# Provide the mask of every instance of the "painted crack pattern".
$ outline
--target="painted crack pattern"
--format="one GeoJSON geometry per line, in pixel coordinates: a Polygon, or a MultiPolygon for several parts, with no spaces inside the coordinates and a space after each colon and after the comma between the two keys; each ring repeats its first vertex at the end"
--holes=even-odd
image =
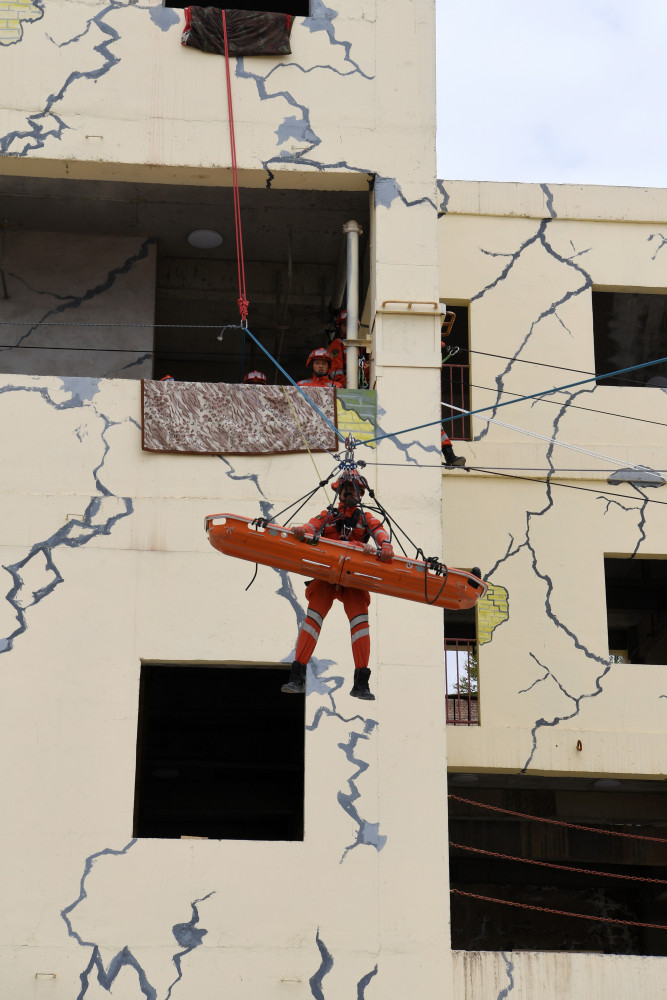
{"type": "MultiPolygon", "coordinates": [[[[117,280],[131,271],[137,263],[148,258],[150,249],[158,241],[152,236],[144,240],[136,253],[131,255],[121,264],[111,268],[99,283],[80,294],[59,294],[49,291],[32,288],[25,280],[13,274],[11,276],[18,279],[33,292],[60,300],[59,304],[49,309],[13,344],[0,347],[0,352],[19,348],[45,322],[52,317],[68,311],[77,309],[107,292],[116,284],[117,280]]],[[[111,377],[120,370],[124,370],[151,358],[150,352],[119,368],[106,373],[106,377],[111,377]]],[[[128,349],[129,354],[136,353],[128,349]]]]}
{"type": "Polygon", "coordinates": [[[197,899],[191,903],[192,914],[190,922],[175,924],[172,929],[174,937],[183,950],[175,954],[172,959],[177,972],[177,977],[170,985],[164,1000],[170,1000],[173,988],[182,980],[183,976],[181,961],[187,955],[202,944],[203,937],[208,933],[206,929],[198,928],[199,916],[197,905],[209,899],[215,892],[211,891],[205,896],[197,899]]]}
{"type": "Polygon", "coordinates": [[[501,951],[501,955],[505,964],[505,969],[509,982],[508,986],[501,990],[498,995],[497,1000],[506,1000],[510,992],[514,990],[515,985],[514,974],[514,965],[510,958],[506,955],[504,951],[501,951]]]}
{"type": "Polygon", "coordinates": [[[326,163],[309,156],[323,142],[312,124],[310,107],[303,103],[287,88],[271,90],[266,86],[273,75],[294,71],[305,76],[314,72],[328,72],[340,77],[358,76],[369,82],[375,78],[364,71],[351,55],[352,43],[338,38],[333,22],[339,16],[337,11],[326,6],[322,0],[312,0],[311,17],[303,19],[303,27],[312,33],[325,32],[332,47],[342,47],[344,51],[344,62],[351,67],[345,73],[329,63],[306,67],[292,61],[274,65],[264,74],[247,69],[245,57],[237,57],[236,78],[254,81],[260,101],[283,100],[295,113],[286,116],[275,130],[278,147],[291,144],[291,148],[282,148],[280,152],[262,161],[262,167],[267,173],[267,187],[271,186],[274,176],[270,165],[290,163],[311,167],[319,171],[342,169],[367,175],[374,190],[376,206],[389,207],[395,199],[410,208],[424,204],[436,209],[436,202],[428,196],[412,200],[406,198],[397,179],[377,174],[373,167],[350,163],[344,159],[326,163]]]}
{"type": "MultiPolygon", "coordinates": [[[[109,993],[123,969],[130,968],[135,971],[140,991],[147,1000],[158,1000],[157,990],[150,982],[147,974],[127,945],[115,954],[105,968],[100,946],[92,941],[84,940],[74,928],[71,918],[73,912],[88,896],[86,882],[96,862],[101,858],[107,856],[119,857],[125,855],[138,841],[134,838],[120,850],[106,848],[93,854],[86,859],[77,898],[61,911],[60,915],[66,925],[68,934],[81,947],[91,949],[91,955],[87,965],[80,974],[81,988],[75,1000],[84,1000],[89,988],[94,980],[109,993]]],[[[202,943],[207,930],[197,927],[200,918],[197,906],[212,896],[212,892],[191,903],[192,916],[188,922],[174,924],[172,930],[173,936],[181,949],[171,958],[178,974],[169,987],[164,1000],[170,1000],[173,988],[183,979],[181,960],[202,943]]]]}
{"type": "Polygon", "coordinates": [[[107,22],[108,15],[115,11],[130,7],[137,7],[137,0],[112,0],[93,17],[88,19],[85,27],[80,33],[64,42],[58,43],[50,39],[59,49],[79,41],[94,30],[104,35],[104,40],[92,48],[101,57],[101,64],[92,69],[83,71],[75,69],[70,72],[58,90],[48,95],[41,110],[27,117],[27,128],[11,131],[0,138],[0,154],[9,156],[23,157],[38,149],[44,149],[49,139],[62,140],[65,132],[71,127],[55,111],[71,88],[81,81],[95,82],[112,70],[120,62],[120,58],[112,52],[112,46],[121,39],[120,33],[107,22]]]}
{"type": "MultiPolygon", "coordinates": [[[[316,943],[320,956],[320,965],[309,981],[311,995],[317,1000],[326,1000],[323,985],[323,981],[326,975],[330,973],[334,965],[334,960],[320,935],[319,926],[316,932],[316,943]]],[[[378,971],[377,963],[372,970],[360,978],[357,984],[357,1000],[365,1000],[365,990],[378,971]]]]}
{"type": "MultiPolygon", "coordinates": [[[[545,505],[540,509],[526,511],[526,525],[524,539],[517,544],[511,536],[505,555],[497,560],[487,579],[503,564],[523,550],[528,553],[534,575],[542,582],[545,588],[545,613],[554,626],[568,637],[576,650],[582,653],[591,666],[595,665],[596,674],[592,679],[585,682],[589,689],[576,696],[567,691],[549,670],[549,674],[565,696],[574,702],[574,710],[569,716],[556,716],[550,721],[543,718],[536,720],[531,730],[531,749],[521,773],[529,768],[537,749],[539,730],[544,727],[552,727],[573,718],[579,713],[582,700],[598,696],[602,693],[602,680],[612,667],[609,659],[593,652],[581,641],[573,629],[560,619],[553,606],[554,583],[549,573],[541,568],[536,547],[531,535],[534,519],[545,517],[554,507],[552,487],[549,477],[556,471],[553,462],[554,442],[548,445],[546,457],[550,471],[547,475],[545,505]]],[[[557,437],[560,422],[574,398],[587,390],[581,390],[570,395],[560,408],[554,421],[552,436],[557,437]]],[[[530,655],[544,670],[548,670],[531,651],[530,655]]],[[[541,680],[546,680],[546,675],[541,680]]]]}
{"type": "MultiPolygon", "coordinates": [[[[520,358],[521,354],[539,324],[552,315],[564,326],[557,312],[558,308],[585,291],[592,286],[591,276],[579,264],[575,263],[575,257],[585,254],[588,250],[578,252],[567,258],[558,253],[547,240],[547,226],[551,220],[547,219],[541,221],[536,232],[521,244],[517,250],[511,253],[498,253],[482,249],[481,252],[487,256],[505,258],[507,262],[495,279],[473,296],[471,302],[479,300],[505,281],[523,254],[531,247],[536,244],[542,247],[548,255],[564,266],[572,269],[577,279],[576,287],[569,289],[555,301],[542,309],[536,318],[532,320],[518,348],[503,370],[495,379],[497,389],[496,400],[491,416],[496,416],[496,408],[504,392],[505,379],[520,358]]],[[[475,438],[476,441],[482,440],[489,432],[490,424],[486,424],[475,438]]]]}
{"type": "Polygon", "coordinates": [[[45,387],[8,385],[0,387],[0,396],[12,392],[35,393],[56,412],[76,407],[89,408],[103,423],[100,439],[103,445],[102,455],[92,474],[98,494],[91,497],[81,518],[72,518],[50,535],[32,545],[27,555],[15,563],[3,567],[12,578],[12,586],[4,597],[13,610],[16,627],[0,640],[0,653],[8,653],[13,647],[15,640],[28,629],[26,613],[54,591],[63,579],[52,554],[59,547],[78,548],[103,535],[109,535],[116,523],[134,512],[132,498],[115,496],[102,482],[100,475],[110,449],[107,433],[122,422],[110,420],[90,401],[98,390],[98,379],[62,379],[63,387],[70,395],[66,401],[55,402],[45,387]],[[45,582],[28,593],[24,578],[29,570],[45,582]]]}
{"type": "MultiPolygon", "coordinates": [[[[569,690],[551,669],[530,652],[532,658],[545,673],[519,693],[524,693],[549,680],[572,705],[571,711],[562,715],[545,715],[535,720],[531,730],[531,747],[522,769],[524,773],[530,766],[537,750],[540,730],[556,726],[577,716],[584,700],[599,696],[603,690],[603,680],[612,667],[608,657],[597,654],[583,642],[572,627],[558,615],[554,606],[554,580],[541,559],[535,533],[538,523],[554,509],[553,489],[550,480],[556,471],[553,459],[554,442],[550,442],[546,451],[547,469],[544,503],[526,510],[524,532],[518,540],[510,534],[506,552],[496,560],[486,577],[487,581],[508,561],[522,552],[528,556],[534,576],[544,586],[544,608],[547,619],[569,640],[575,651],[583,656],[588,667],[576,692],[569,690]]],[[[571,274],[574,280],[561,296],[542,309],[523,333],[517,349],[496,380],[496,405],[501,401],[506,377],[520,357],[539,323],[549,316],[556,317],[568,335],[572,335],[558,315],[558,307],[592,287],[592,277],[575,259],[590,251],[578,251],[572,245],[572,255],[566,257],[556,251],[547,238],[549,220],[541,220],[536,232],[511,253],[499,253],[483,250],[488,256],[502,258],[504,262],[498,275],[476,294],[471,301],[479,300],[507,280],[516,264],[530,246],[539,246],[571,274]]],[[[561,423],[569,408],[580,394],[594,392],[594,387],[567,392],[554,418],[551,437],[557,439],[561,423]]],[[[642,501],[640,507],[624,508],[638,514],[637,537],[633,555],[637,553],[646,536],[645,523],[647,498],[636,483],[632,483],[642,501]]],[[[475,439],[482,439],[490,429],[488,424],[475,439]]],[[[547,203],[555,219],[552,201],[547,203]]],[[[605,514],[609,511],[610,503],[606,504],[605,514]]]]}
{"type": "MultiPolygon", "coordinates": [[[[307,683],[307,695],[316,694],[328,698],[329,704],[318,707],[311,723],[306,725],[306,731],[317,730],[324,719],[335,719],[347,725],[357,722],[359,731],[350,730],[347,742],[337,744],[355,770],[348,780],[348,791],[338,791],[337,802],[355,824],[357,829],[354,842],[346,847],[341,858],[341,864],[351,849],[362,845],[372,845],[379,851],[384,845],[387,838],[379,833],[379,824],[363,819],[356,806],[361,796],[355,781],[369,767],[368,763],[355,756],[355,751],[360,741],[367,741],[378,725],[377,721],[357,714],[347,718],[337,710],[335,695],[343,688],[345,681],[343,675],[328,675],[329,668],[335,665],[333,661],[319,659],[313,655],[308,666],[307,683]]],[[[273,571],[279,576],[281,583],[275,593],[286,600],[294,612],[298,631],[305,617],[305,611],[297,597],[290,574],[286,571],[272,567],[273,571]]],[[[263,499],[259,501],[263,517],[271,517],[274,505],[268,501],[256,473],[238,474],[227,458],[219,456],[227,467],[226,475],[234,481],[250,480],[263,499]]],[[[280,661],[291,663],[294,657],[294,648],[280,661]]]]}
{"type": "Polygon", "coordinates": [[[648,236],[647,238],[648,242],[652,242],[653,240],[660,241],[654,253],[650,259],[653,261],[656,259],[659,253],[667,243],[667,238],[661,233],[656,233],[648,236]]]}

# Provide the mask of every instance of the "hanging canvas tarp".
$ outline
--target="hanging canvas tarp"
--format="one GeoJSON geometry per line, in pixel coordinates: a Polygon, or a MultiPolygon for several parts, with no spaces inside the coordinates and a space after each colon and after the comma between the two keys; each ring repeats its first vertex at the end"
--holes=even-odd
{"type": "MultiPolygon", "coordinates": [[[[229,56],[264,55],[287,55],[291,53],[290,36],[292,19],[289,14],[231,9],[225,9],[229,56]]],[[[212,7],[190,6],[185,9],[185,25],[182,37],[182,44],[207,52],[225,55],[221,9],[212,7]]]]}

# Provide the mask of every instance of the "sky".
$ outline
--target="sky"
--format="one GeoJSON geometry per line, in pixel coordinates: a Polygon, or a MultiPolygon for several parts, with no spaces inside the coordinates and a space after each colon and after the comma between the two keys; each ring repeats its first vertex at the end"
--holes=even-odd
{"type": "Polygon", "coordinates": [[[667,2],[661,0],[519,0],[437,0],[437,87],[438,109],[437,175],[440,179],[594,184],[667,188],[667,2]]]}

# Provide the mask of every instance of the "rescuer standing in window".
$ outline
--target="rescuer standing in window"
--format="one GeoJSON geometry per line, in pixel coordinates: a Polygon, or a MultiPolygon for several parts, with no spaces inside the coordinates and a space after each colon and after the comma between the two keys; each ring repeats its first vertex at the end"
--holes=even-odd
{"type": "Polygon", "coordinates": [[[345,388],[345,380],[342,371],[331,372],[333,357],[326,348],[317,348],[311,352],[306,362],[306,367],[312,367],[312,377],[298,382],[298,386],[330,387],[345,388]]]}
{"type": "MultiPolygon", "coordinates": [[[[306,669],[319,637],[323,621],[336,599],[342,602],[350,624],[352,649],[355,667],[353,687],[350,692],[351,696],[365,700],[376,700],[369,688],[370,670],[368,666],[370,647],[368,612],[370,593],[365,590],[333,584],[319,580],[311,580],[306,587],[306,596],[309,601],[305,620],[298,635],[296,649],[289,680],[282,687],[282,692],[300,694],[305,692],[306,669]]],[[[378,519],[359,508],[360,501],[368,486],[367,480],[354,470],[346,470],[332,486],[339,496],[338,507],[325,510],[301,526],[293,529],[294,536],[303,543],[317,535],[345,542],[369,554],[378,551],[381,562],[390,562],[394,555],[389,536],[378,519]]]]}

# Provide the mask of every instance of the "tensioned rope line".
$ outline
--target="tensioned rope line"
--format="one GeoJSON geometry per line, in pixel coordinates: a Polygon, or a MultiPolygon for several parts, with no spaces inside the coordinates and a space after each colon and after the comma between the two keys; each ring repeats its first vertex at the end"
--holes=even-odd
{"type": "Polygon", "coordinates": [[[247,326],[243,328],[245,332],[264,353],[276,367],[288,380],[291,385],[296,388],[308,403],[334,432],[339,440],[345,442],[345,437],[314,402],[309,396],[294,380],[271,354],[261,343],[247,326]]]}
{"type": "MultiPolygon", "coordinates": [[[[545,367],[558,370],[569,371],[575,373],[593,375],[593,372],[542,362],[533,361],[528,359],[508,356],[466,348],[461,348],[465,353],[472,354],[478,354],[484,356],[492,357],[517,363],[529,364],[534,366],[545,367]]],[[[645,385],[645,384],[632,379],[627,379],[623,381],[645,385]]]]}
{"type": "MultiPolygon", "coordinates": [[[[150,324],[136,323],[37,323],[38,327],[69,329],[86,328],[142,328],[220,330],[220,324],[180,324],[155,322],[150,324]]],[[[154,353],[138,347],[122,348],[58,345],[48,345],[48,351],[59,351],[136,354],[154,353]]],[[[667,428],[667,422],[657,421],[628,414],[615,413],[592,407],[584,407],[571,403],[568,408],[667,428]]],[[[10,344],[0,346],[0,350],[45,350],[44,345],[37,345],[24,343],[16,345],[10,344]]],[[[219,352],[197,351],[195,355],[198,359],[219,359],[219,352]]],[[[0,326],[30,326],[28,321],[0,321],[0,326]]],[[[160,351],[160,356],[166,358],[180,357],[184,351],[160,351]]],[[[497,387],[483,386],[470,382],[470,387],[493,393],[498,391],[497,387]]],[[[536,401],[562,407],[562,402],[542,398],[536,401]]],[[[500,394],[513,396],[519,399],[525,398],[520,394],[504,389],[500,394]]],[[[638,384],[646,387],[645,382],[638,384]]],[[[238,325],[237,329],[244,329],[238,325]]]]}
{"type": "MultiPolygon", "coordinates": [[[[646,362],[600,375],[544,390],[513,399],[497,403],[486,407],[464,411],[462,416],[470,416],[480,414],[523,401],[537,398],[592,382],[613,377],[626,372],[638,370],[658,364],[667,362],[667,356],[650,362],[646,362]]],[[[362,443],[369,446],[373,443],[387,438],[417,431],[431,426],[448,424],[455,420],[462,418],[458,416],[451,416],[438,421],[432,421],[398,431],[384,433],[362,443]]]]}
{"type": "MultiPolygon", "coordinates": [[[[481,416],[486,422],[494,424],[560,447],[584,454],[587,456],[614,463],[621,469],[629,468],[657,478],[662,479],[658,474],[637,465],[629,464],[621,465],[613,458],[555,438],[544,435],[489,417],[481,416]]],[[[441,406],[463,413],[463,409],[452,404],[442,402],[441,406]]]]}
{"type": "MultiPolygon", "coordinates": [[[[292,412],[292,414],[296,423],[316,473],[318,480],[322,479],[313,456],[308,442],[295,409],[287,393],[286,389],[283,385],[282,389],[286,400],[292,412]]],[[[331,499],[327,491],[326,487],[322,487],[329,505],[331,503],[331,499]]]]}
{"type": "Polygon", "coordinates": [[[462,896],[519,908],[527,909],[532,911],[548,913],[618,925],[642,927],[667,931],[667,925],[636,921],[623,920],[615,918],[584,914],[538,906],[490,897],[453,888],[450,888],[450,893],[462,896]]]}
{"type": "MultiPolygon", "coordinates": [[[[589,492],[618,499],[622,498],[661,505],[667,505],[667,501],[662,501],[640,495],[619,494],[608,491],[575,485],[571,483],[562,483],[549,478],[540,478],[529,476],[517,476],[488,468],[469,466],[467,470],[481,472],[490,475],[532,483],[589,492]]],[[[652,488],[651,484],[648,488],[652,488]]]]}
{"type": "Polygon", "coordinates": [[[516,811],[465,798],[452,793],[448,793],[448,798],[484,809],[535,821],[590,832],[609,835],[629,839],[634,839],[658,843],[667,845],[667,839],[659,838],[636,834],[631,834],[626,832],[609,830],[577,824],[570,823],[566,821],[537,816],[516,811]]]}
{"type": "Polygon", "coordinates": [[[612,878],[663,885],[667,885],[667,880],[642,876],[607,872],[564,865],[534,859],[524,858],[486,850],[468,845],[459,844],[449,840],[450,846],[461,850],[521,863],[529,864],[563,871],[567,871],[595,876],[601,876],[612,878]]]}
{"type": "MultiPolygon", "coordinates": [[[[597,414],[614,417],[635,422],[639,422],[662,427],[667,427],[667,423],[662,421],[657,421],[628,414],[622,413],[616,413],[592,407],[585,407],[572,403],[568,403],[568,410],[572,409],[597,414]]],[[[481,386],[474,383],[470,383],[470,387],[489,392],[496,393],[499,391],[497,387],[481,386]]],[[[535,401],[555,406],[563,407],[563,402],[559,400],[551,400],[542,398],[535,401]]],[[[511,392],[508,390],[500,390],[501,395],[507,395],[522,398],[521,394],[511,392]]],[[[638,383],[643,386],[647,387],[645,383],[638,383]]]]}

